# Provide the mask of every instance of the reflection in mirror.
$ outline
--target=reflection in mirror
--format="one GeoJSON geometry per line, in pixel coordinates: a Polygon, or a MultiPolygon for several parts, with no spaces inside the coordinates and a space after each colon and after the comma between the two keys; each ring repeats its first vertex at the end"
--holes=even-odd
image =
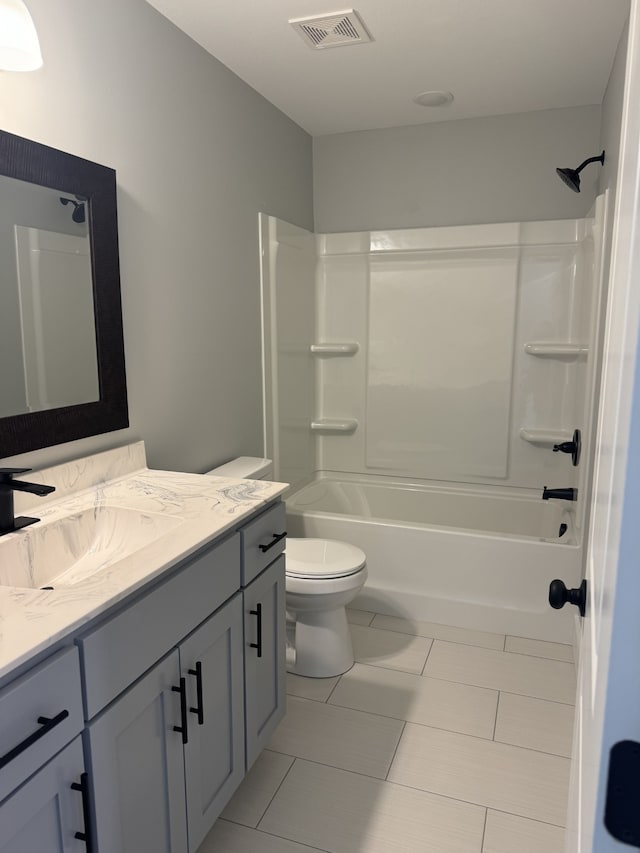
{"type": "Polygon", "coordinates": [[[0,130],[0,365],[0,458],[128,427],[128,415],[120,291],[115,174],[112,169],[0,130]]]}
{"type": "Polygon", "coordinates": [[[84,201],[79,201],[60,190],[42,187],[0,175],[0,337],[13,369],[0,372],[0,417],[95,401],[99,400],[99,390],[90,248],[84,201]]]}

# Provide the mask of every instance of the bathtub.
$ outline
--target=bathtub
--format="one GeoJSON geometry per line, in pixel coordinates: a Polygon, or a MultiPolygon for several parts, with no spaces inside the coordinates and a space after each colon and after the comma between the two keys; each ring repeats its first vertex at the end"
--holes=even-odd
{"type": "Polygon", "coordinates": [[[288,535],[337,539],[353,543],[366,551],[369,579],[354,606],[391,615],[461,627],[569,643],[573,641],[575,609],[567,606],[561,611],[551,610],[547,599],[549,582],[558,576],[569,586],[579,586],[581,574],[581,548],[577,539],[572,505],[557,501],[542,501],[539,494],[513,495],[513,490],[469,487],[420,485],[370,478],[322,476],[286,497],[288,535]]]}

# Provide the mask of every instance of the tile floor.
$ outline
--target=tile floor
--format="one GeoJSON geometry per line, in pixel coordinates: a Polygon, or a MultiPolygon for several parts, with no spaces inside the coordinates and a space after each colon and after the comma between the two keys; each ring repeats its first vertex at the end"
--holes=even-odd
{"type": "Polygon", "coordinates": [[[267,749],[258,760],[200,848],[199,853],[491,853],[562,853],[572,734],[575,675],[570,646],[444,626],[353,610],[349,614],[357,663],[342,677],[316,680],[288,675],[288,711],[267,749]]]}

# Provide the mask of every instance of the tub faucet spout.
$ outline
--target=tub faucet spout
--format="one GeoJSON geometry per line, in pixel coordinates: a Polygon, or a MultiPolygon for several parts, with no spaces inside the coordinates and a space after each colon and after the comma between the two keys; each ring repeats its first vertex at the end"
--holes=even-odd
{"type": "Polygon", "coordinates": [[[542,499],[544,500],[555,499],[573,501],[577,501],[578,491],[576,488],[565,488],[549,489],[545,486],[543,490],[542,499]]]}

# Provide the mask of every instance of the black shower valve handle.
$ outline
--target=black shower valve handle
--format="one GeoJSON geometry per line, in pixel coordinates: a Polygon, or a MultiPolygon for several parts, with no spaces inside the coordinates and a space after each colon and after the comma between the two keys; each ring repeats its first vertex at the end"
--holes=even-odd
{"type": "Polygon", "coordinates": [[[581,452],[581,431],[578,429],[574,429],[572,441],[567,441],[553,445],[553,452],[561,452],[567,454],[571,454],[572,459],[572,463],[574,467],[579,464],[581,452]]]}

